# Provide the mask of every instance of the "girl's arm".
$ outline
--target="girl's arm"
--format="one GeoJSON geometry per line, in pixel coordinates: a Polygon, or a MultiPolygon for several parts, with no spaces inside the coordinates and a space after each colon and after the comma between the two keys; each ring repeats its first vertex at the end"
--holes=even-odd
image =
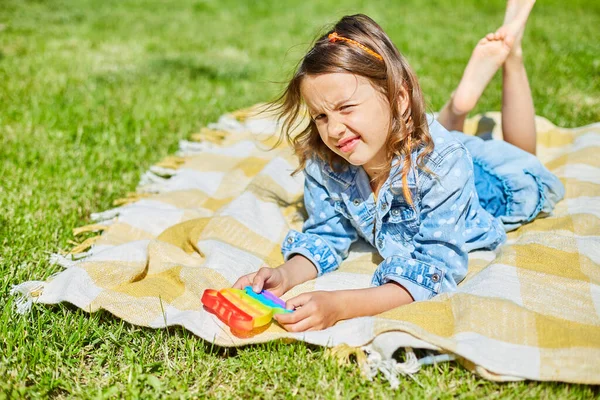
{"type": "Polygon", "coordinates": [[[295,308],[294,313],[274,315],[275,319],[287,330],[296,332],[329,328],[338,321],[363,316],[373,316],[397,307],[413,302],[412,297],[405,288],[395,283],[387,283],[381,286],[364,289],[334,291],[330,292],[321,291],[302,294],[289,300],[286,304],[286,308],[295,308]]]}
{"type": "Polygon", "coordinates": [[[296,254],[286,262],[277,268],[281,270],[284,277],[284,293],[296,286],[305,282],[316,278],[318,273],[316,268],[313,263],[303,256],[296,254]]]}
{"type": "MultiPolygon", "coordinates": [[[[304,203],[309,217],[304,223],[302,233],[291,229],[284,239],[282,245],[282,254],[287,261],[277,268],[262,268],[258,271],[241,277],[234,285],[235,289],[251,285],[256,293],[263,289],[267,289],[280,296],[296,285],[315,278],[319,275],[335,270],[347,256],[350,245],[358,239],[358,234],[349,219],[343,216],[341,211],[337,210],[335,206],[335,201],[331,199],[330,194],[320,180],[309,174],[305,171],[304,203]]],[[[321,174],[313,171],[317,176],[321,174]]],[[[313,165],[312,169],[318,168],[313,165]]]]}

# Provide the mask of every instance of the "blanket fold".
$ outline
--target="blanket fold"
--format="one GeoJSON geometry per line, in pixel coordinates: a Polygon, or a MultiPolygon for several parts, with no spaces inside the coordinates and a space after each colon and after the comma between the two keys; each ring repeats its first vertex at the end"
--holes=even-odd
{"type": "MultiPolygon", "coordinates": [[[[508,234],[508,242],[495,252],[482,251],[469,254],[469,273],[457,291],[389,311],[380,315],[343,321],[322,332],[288,333],[274,323],[265,330],[240,337],[202,307],[200,298],[204,289],[229,287],[236,279],[265,265],[275,267],[283,262],[279,245],[289,229],[300,230],[306,217],[302,202],[303,175],[289,176],[298,163],[285,143],[271,150],[278,127],[273,118],[255,113],[258,106],[224,116],[181,145],[178,153],[153,166],[142,178],[138,191],[116,202],[117,208],[93,215],[94,224],[76,230],[75,234],[98,235],[83,241],[68,255],[53,255],[52,260],[66,269],[44,282],[26,282],[14,287],[19,312],[26,312],[33,302],[48,304],[69,302],[88,312],[104,309],[132,324],[157,328],[179,324],[204,339],[226,347],[290,338],[325,346],[366,346],[389,358],[398,347],[418,347],[441,351],[485,378],[497,381],[527,379],[600,384],[600,197],[600,123],[573,129],[560,128],[537,116],[539,159],[566,184],[566,197],[548,218],[540,218],[508,234]]],[[[374,270],[381,259],[365,242],[357,242],[339,270],[294,288],[282,298],[287,299],[305,291],[346,289],[368,287],[374,270]]],[[[492,136],[500,139],[500,113],[488,113],[468,120],[466,132],[474,135],[483,122],[495,124],[492,136]]]]}

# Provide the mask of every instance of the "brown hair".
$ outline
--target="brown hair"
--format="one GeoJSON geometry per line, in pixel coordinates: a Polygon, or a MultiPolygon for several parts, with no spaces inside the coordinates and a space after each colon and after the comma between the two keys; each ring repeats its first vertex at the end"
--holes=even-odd
{"type": "MultiPolygon", "coordinates": [[[[306,121],[301,92],[301,84],[304,77],[310,75],[345,72],[362,76],[369,79],[372,85],[386,96],[390,105],[390,134],[386,145],[388,161],[397,156],[404,161],[401,169],[404,197],[412,205],[412,197],[407,185],[407,177],[411,164],[411,150],[420,147],[425,147],[417,158],[417,167],[430,172],[425,166],[425,158],[433,149],[433,142],[428,130],[423,95],[414,72],[387,35],[378,24],[366,15],[358,14],[344,17],[329,31],[317,39],[313,46],[301,61],[295,73],[281,96],[268,105],[268,109],[275,110],[282,128],[279,144],[284,136],[292,146],[300,164],[293,174],[303,170],[308,160],[315,156],[329,163],[332,168],[347,165],[342,157],[333,152],[322,142],[314,121],[310,118],[308,125],[298,133],[299,125],[306,121]],[[381,61],[359,46],[344,41],[330,42],[328,36],[333,32],[366,46],[382,57],[381,61]],[[402,114],[400,103],[403,94],[408,94],[409,104],[402,114]]],[[[387,176],[393,167],[388,163],[381,168],[382,176],[387,176]]]]}

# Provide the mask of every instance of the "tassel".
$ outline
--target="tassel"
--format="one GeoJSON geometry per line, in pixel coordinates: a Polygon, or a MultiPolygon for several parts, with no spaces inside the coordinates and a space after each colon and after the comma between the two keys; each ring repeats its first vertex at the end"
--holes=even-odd
{"type": "Polygon", "coordinates": [[[191,135],[190,139],[195,142],[208,142],[216,144],[222,144],[225,140],[228,133],[222,130],[211,129],[204,127],[199,132],[191,135]]]}
{"type": "Polygon", "coordinates": [[[254,106],[252,107],[246,108],[234,111],[228,114],[230,115],[234,118],[240,122],[244,122],[248,119],[257,114],[257,108],[258,107],[254,106]]]}
{"type": "Polygon", "coordinates": [[[86,250],[92,246],[99,240],[101,236],[100,235],[92,237],[91,237],[78,244],[75,242],[71,241],[69,242],[75,245],[76,246],[67,253],[68,254],[77,254],[81,253],[86,250]]]}
{"type": "Polygon", "coordinates": [[[361,367],[367,363],[367,357],[364,351],[357,347],[353,347],[344,343],[339,345],[332,348],[327,349],[328,355],[332,357],[337,359],[339,365],[350,364],[350,357],[353,356],[356,358],[357,362],[361,367]]]}
{"type": "Polygon", "coordinates": [[[71,254],[70,256],[66,256],[59,254],[53,253],[55,254],[51,254],[50,259],[50,264],[54,265],[56,264],[66,269],[73,267],[76,263],[76,261],[74,261],[74,258],[71,254]]]}
{"type": "Polygon", "coordinates": [[[150,167],[150,172],[162,177],[167,177],[165,178],[171,177],[176,174],[177,170],[158,166],[155,165],[150,167]]]}
{"type": "Polygon", "coordinates": [[[162,183],[166,182],[169,178],[164,178],[152,172],[148,171],[146,171],[142,176],[140,180],[140,185],[144,185],[162,183]]]}
{"type": "Polygon", "coordinates": [[[115,208],[103,212],[97,213],[92,213],[90,217],[93,221],[112,220],[117,217],[120,213],[120,209],[119,208],[115,208]]]}
{"type": "Polygon", "coordinates": [[[126,195],[126,197],[117,199],[113,201],[113,205],[116,206],[121,206],[134,203],[144,198],[150,197],[153,194],[145,193],[139,193],[131,192],[126,195]]]}
{"type": "Polygon", "coordinates": [[[212,143],[206,142],[195,142],[184,140],[179,141],[179,151],[177,152],[178,156],[182,157],[200,154],[201,153],[216,146],[212,143]]]}
{"type": "Polygon", "coordinates": [[[159,184],[147,184],[142,186],[138,186],[136,189],[139,193],[149,196],[161,193],[165,191],[163,186],[159,184]]]}
{"type": "Polygon", "coordinates": [[[155,166],[175,170],[185,163],[185,158],[176,156],[167,156],[167,157],[155,165],[155,166]]]}
{"type": "Polygon", "coordinates": [[[246,131],[246,127],[236,119],[229,114],[225,114],[227,115],[222,115],[216,123],[209,123],[207,127],[210,129],[224,131],[232,133],[238,133],[246,131]]]}
{"type": "Polygon", "coordinates": [[[76,236],[82,233],[91,232],[96,232],[103,231],[109,227],[107,225],[95,224],[90,224],[92,225],[88,225],[73,229],[73,235],[76,236]]]}
{"type": "Polygon", "coordinates": [[[368,347],[363,348],[367,353],[367,361],[362,369],[363,374],[370,380],[371,380],[380,372],[389,383],[392,389],[397,389],[400,383],[398,375],[405,375],[410,377],[421,386],[423,386],[411,376],[418,372],[421,366],[414,352],[408,347],[405,348],[405,361],[401,363],[392,358],[387,360],[384,360],[380,353],[367,346],[368,347]]]}
{"type": "Polygon", "coordinates": [[[13,286],[9,293],[10,295],[17,296],[15,303],[17,313],[21,314],[25,314],[30,311],[32,306],[33,302],[37,300],[42,293],[45,287],[45,282],[39,281],[30,281],[13,286]]]}

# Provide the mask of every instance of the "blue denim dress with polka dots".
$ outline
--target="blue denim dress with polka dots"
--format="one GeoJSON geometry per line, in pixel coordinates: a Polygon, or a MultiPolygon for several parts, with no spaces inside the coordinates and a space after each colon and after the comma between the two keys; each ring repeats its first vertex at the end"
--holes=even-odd
{"type": "MultiPolygon", "coordinates": [[[[333,169],[326,163],[315,159],[310,161],[304,170],[305,180],[304,202],[308,215],[301,232],[291,230],[283,240],[282,251],[286,261],[296,253],[312,261],[320,275],[335,270],[347,256],[350,245],[360,237],[377,249],[383,259],[374,272],[372,284],[379,285],[393,281],[403,286],[416,301],[428,299],[439,293],[454,290],[467,273],[468,253],[475,250],[494,249],[506,240],[506,231],[516,228],[541,214],[548,214],[564,194],[564,188],[559,180],[544,167],[536,157],[502,141],[487,141],[457,132],[449,132],[428,115],[429,129],[434,142],[434,150],[427,158],[426,165],[433,174],[412,167],[407,178],[413,201],[412,207],[404,198],[398,160],[392,160],[393,169],[376,199],[371,189],[368,176],[362,167],[349,165],[340,172],[333,169]]],[[[414,161],[420,149],[411,154],[414,161]]]]}

